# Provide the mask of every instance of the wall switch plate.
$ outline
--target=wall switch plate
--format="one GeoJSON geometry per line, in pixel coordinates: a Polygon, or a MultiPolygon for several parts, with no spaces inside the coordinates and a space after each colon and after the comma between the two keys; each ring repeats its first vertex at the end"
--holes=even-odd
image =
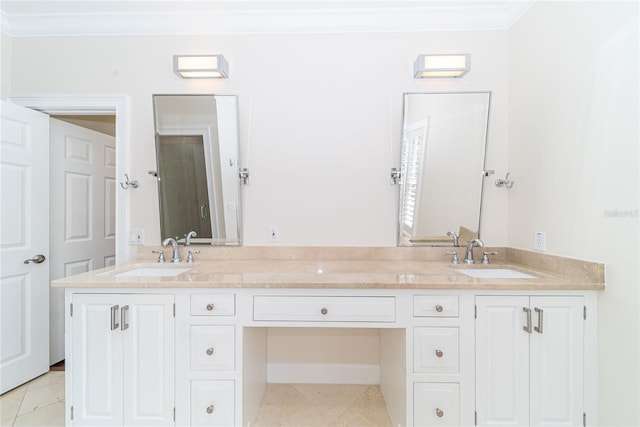
{"type": "Polygon", "coordinates": [[[144,245],[144,230],[142,229],[131,229],[129,233],[129,243],[132,245],[144,245]]]}
{"type": "Polygon", "coordinates": [[[534,235],[534,248],[535,250],[544,251],[546,250],[546,241],[545,232],[535,232],[534,235]]]}
{"type": "Polygon", "coordinates": [[[269,241],[272,242],[278,242],[279,240],[279,231],[277,226],[272,225],[270,226],[269,227],[269,241]]]}

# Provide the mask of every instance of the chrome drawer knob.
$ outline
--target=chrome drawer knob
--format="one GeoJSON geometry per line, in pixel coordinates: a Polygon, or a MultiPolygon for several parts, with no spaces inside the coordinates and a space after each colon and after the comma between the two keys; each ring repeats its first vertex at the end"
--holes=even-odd
{"type": "Polygon", "coordinates": [[[207,304],[206,309],[209,311],[213,311],[214,307],[214,304],[207,304]]]}
{"type": "Polygon", "coordinates": [[[328,312],[327,308],[324,308],[324,306],[321,310],[321,314],[326,315],[328,312]]]}
{"type": "Polygon", "coordinates": [[[209,414],[212,414],[214,410],[214,406],[212,405],[211,405],[206,408],[206,412],[209,414]]]}
{"type": "Polygon", "coordinates": [[[206,354],[210,356],[213,355],[214,351],[214,348],[209,348],[206,350],[206,354]]]}
{"type": "Polygon", "coordinates": [[[443,307],[440,305],[436,305],[435,308],[437,312],[441,312],[443,311],[443,307]]]}
{"type": "Polygon", "coordinates": [[[435,411],[437,416],[439,417],[443,417],[444,413],[441,409],[437,408],[436,407],[436,411],[435,411]]]}
{"type": "Polygon", "coordinates": [[[440,350],[436,350],[435,353],[438,358],[444,357],[443,356],[443,352],[440,350]]]}

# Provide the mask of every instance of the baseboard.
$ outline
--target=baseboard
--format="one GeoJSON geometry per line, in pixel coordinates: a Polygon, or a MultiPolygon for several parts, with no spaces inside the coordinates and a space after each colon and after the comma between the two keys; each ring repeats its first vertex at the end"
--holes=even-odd
{"type": "Polygon", "coordinates": [[[272,383],[325,384],[367,384],[372,385],[380,383],[380,369],[379,365],[358,364],[324,364],[302,363],[298,364],[294,363],[288,364],[268,364],[267,369],[267,382],[272,383]]]}

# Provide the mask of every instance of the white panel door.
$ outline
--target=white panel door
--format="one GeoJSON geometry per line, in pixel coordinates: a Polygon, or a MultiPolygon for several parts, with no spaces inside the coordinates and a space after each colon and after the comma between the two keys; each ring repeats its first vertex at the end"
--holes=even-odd
{"type": "Polygon", "coordinates": [[[124,342],[123,365],[124,387],[123,391],[124,407],[124,426],[142,425],[153,426],[173,425],[174,391],[174,352],[173,348],[174,336],[173,295],[130,294],[121,296],[121,329],[124,342]]]}
{"type": "Polygon", "coordinates": [[[73,424],[85,426],[100,425],[123,425],[122,411],[123,405],[122,335],[120,328],[120,313],[119,308],[121,295],[74,294],[73,299],[72,332],[72,394],[71,398],[74,411],[73,424]]]}
{"type": "MultiPolygon", "coordinates": [[[[51,164],[51,252],[50,263],[52,280],[77,274],[110,265],[115,258],[115,170],[116,162],[115,139],[111,136],[52,118],[50,124],[51,164]]],[[[50,302],[50,364],[56,363],[64,358],[64,289],[52,288],[50,302]]]]}
{"type": "Polygon", "coordinates": [[[583,333],[584,325],[583,312],[584,302],[582,297],[531,297],[530,304],[532,311],[534,328],[530,338],[531,356],[530,363],[531,385],[530,411],[531,415],[530,426],[571,426],[582,425],[584,408],[583,401],[583,333]]]}
{"type": "Polygon", "coordinates": [[[529,297],[509,296],[476,297],[477,314],[476,325],[476,406],[478,418],[477,426],[524,426],[529,424],[529,333],[522,329],[527,325],[528,315],[522,308],[529,308],[529,297]]]}
{"type": "Polygon", "coordinates": [[[1,333],[0,356],[0,394],[5,392],[49,370],[49,261],[24,263],[38,255],[49,257],[49,116],[1,100],[0,149],[0,312],[1,333]]]}

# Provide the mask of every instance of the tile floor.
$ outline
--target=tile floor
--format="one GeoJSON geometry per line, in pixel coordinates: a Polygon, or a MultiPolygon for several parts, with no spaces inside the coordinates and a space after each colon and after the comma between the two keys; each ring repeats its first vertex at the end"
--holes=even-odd
{"type": "Polygon", "coordinates": [[[358,385],[293,384],[268,384],[254,427],[334,427],[359,426],[391,427],[392,425],[387,413],[385,402],[378,386],[358,385]]]}
{"type": "MultiPolygon", "coordinates": [[[[352,426],[391,427],[384,400],[378,386],[356,385],[290,384],[269,384],[254,426],[259,427],[317,427],[352,426]]],[[[51,371],[23,385],[0,396],[0,426],[5,427],[37,426],[42,427],[64,426],[64,371],[51,371]]]]}
{"type": "Polygon", "coordinates": [[[14,427],[32,426],[45,427],[64,426],[64,371],[51,371],[0,396],[0,426],[5,427],[16,426],[14,427]]]}

